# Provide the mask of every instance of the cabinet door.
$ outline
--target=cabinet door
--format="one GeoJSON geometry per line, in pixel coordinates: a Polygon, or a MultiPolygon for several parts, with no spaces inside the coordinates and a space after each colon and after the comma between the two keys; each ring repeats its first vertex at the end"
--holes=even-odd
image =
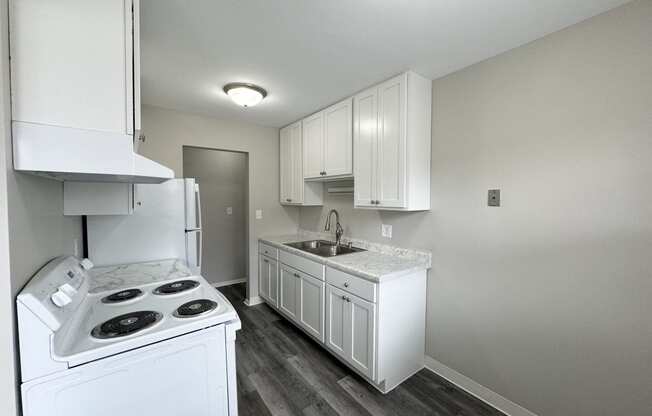
{"type": "Polygon", "coordinates": [[[348,311],[349,315],[347,324],[348,336],[344,338],[349,342],[348,349],[350,352],[348,359],[351,364],[365,375],[372,379],[374,378],[375,356],[375,328],[376,324],[375,315],[375,305],[353,295],[347,295],[348,311]]]}
{"type": "Polygon", "coordinates": [[[279,300],[279,309],[293,320],[298,322],[297,313],[297,303],[298,298],[297,294],[298,292],[300,275],[295,271],[282,264],[279,271],[280,277],[279,300]]]}
{"type": "Polygon", "coordinates": [[[289,126],[290,130],[291,164],[292,168],[291,179],[292,177],[291,186],[292,189],[290,198],[292,199],[292,203],[300,204],[304,202],[304,188],[303,161],[302,126],[301,121],[289,126]]]}
{"type": "Polygon", "coordinates": [[[130,0],[114,0],[89,3],[85,0],[50,1],[36,0],[10,1],[10,24],[12,119],[21,121],[47,125],[125,134],[133,134],[133,81],[131,68],[132,63],[132,5],[130,0]]]}
{"type": "Polygon", "coordinates": [[[133,20],[133,34],[132,38],[133,48],[133,83],[134,127],[134,131],[135,139],[138,140],[138,135],[142,128],[141,123],[141,89],[140,76],[141,72],[140,67],[140,54],[141,50],[140,45],[140,0],[133,0],[133,12],[132,16],[133,20]]]}
{"type": "Polygon", "coordinates": [[[308,332],[322,342],[324,341],[324,308],[325,304],[324,299],[324,289],[325,283],[304,273],[300,273],[299,286],[299,320],[302,327],[308,332]]]}
{"type": "Polygon", "coordinates": [[[279,156],[280,172],[280,200],[281,204],[287,204],[292,203],[293,191],[293,162],[291,129],[291,125],[280,130],[279,156]]]}
{"type": "Polygon", "coordinates": [[[349,98],[324,110],[324,168],[325,176],[333,176],[352,175],[352,154],[353,150],[352,137],[352,99],[349,98]]]}
{"type": "Polygon", "coordinates": [[[259,296],[266,300],[270,301],[270,273],[269,260],[265,256],[259,255],[259,296]]]}
{"type": "Polygon", "coordinates": [[[278,307],[278,262],[272,259],[268,259],[268,264],[269,296],[269,302],[273,307],[278,307]]]}
{"type": "Polygon", "coordinates": [[[347,360],[350,349],[346,348],[348,344],[346,340],[348,323],[349,309],[346,299],[346,293],[330,285],[326,285],[326,297],[325,344],[329,349],[347,360]]]}
{"type": "Polygon", "coordinates": [[[381,207],[406,207],[405,189],[406,173],[406,92],[407,83],[405,74],[381,84],[378,88],[378,111],[377,170],[376,199],[381,207]]]}
{"type": "Polygon", "coordinates": [[[302,121],[303,131],[303,172],[304,178],[318,178],[322,177],[323,167],[323,136],[324,132],[323,125],[323,111],[306,118],[302,121]]]}
{"type": "Polygon", "coordinates": [[[354,97],[354,115],[353,120],[354,131],[353,135],[354,145],[354,175],[355,179],[354,188],[354,206],[363,206],[374,207],[375,193],[376,183],[375,179],[376,173],[376,148],[378,121],[378,101],[377,88],[373,88],[359,94],[354,97]]]}

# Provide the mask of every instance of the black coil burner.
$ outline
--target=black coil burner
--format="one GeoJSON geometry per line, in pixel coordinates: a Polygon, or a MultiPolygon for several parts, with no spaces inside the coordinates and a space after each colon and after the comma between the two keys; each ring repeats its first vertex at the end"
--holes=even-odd
{"type": "Polygon", "coordinates": [[[118,316],[107,321],[97,326],[92,330],[91,335],[96,338],[105,339],[115,338],[129,335],[145,329],[153,325],[163,317],[160,313],[152,311],[135,311],[118,316]]]}
{"type": "Polygon", "coordinates": [[[128,290],[123,290],[112,294],[105,297],[101,299],[102,303],[118,303],[134,299],[142,295],[144,293],[139,289],[126,289],[128,290]]]}
{"type": "Polygon", "coordinates": [[[216,302],[206,299],[198,299],[186,303],[182,305],[175,311],[174,315],[178,317],[183,318],[198,316],[209,312],[215,309],[217,306],[216,302]]]}
{"type": "Polygon", "coordinates": [[[159,295],[167,295],[179,293],[196,288],[199,284],[199,282],[192,280],[181,280],[162,285],[156,288],[153,293],[159,295]]]}

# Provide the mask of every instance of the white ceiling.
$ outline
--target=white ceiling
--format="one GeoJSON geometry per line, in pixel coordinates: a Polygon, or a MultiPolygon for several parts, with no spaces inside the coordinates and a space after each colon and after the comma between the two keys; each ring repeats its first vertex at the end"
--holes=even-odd
{"type": "Polygon", "coordinates": [[[141,36],[143,101],[148,104],[222,118],[237,119],[262,125],[281,127],[408,68],[434,79],[523,44],[625,3],[629,0],[200,0],[141,0],[141,36]],[[243,109],[230,102],[221,89],[224,84],[239,81],[255,83],[267,89],[270,94],[258,107],[243,109]]]}

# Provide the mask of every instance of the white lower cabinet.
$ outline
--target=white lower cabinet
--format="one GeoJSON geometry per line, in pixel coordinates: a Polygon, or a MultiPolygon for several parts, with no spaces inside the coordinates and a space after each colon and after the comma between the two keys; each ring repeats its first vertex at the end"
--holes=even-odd
{"type": "MultiPolygon", "coordinates": [[[[369,383],[382,392],[387,393],[423,367],[425,348],[426,270],[415,272],[386,281],[375,282],[337,270],[307,258],[278,248],[278,300],[275,304],[261,288],[260,295],[265,301],[297,326],[316,339],[344,363],[367,379],[369,383]]],[[[261,262],[260,283],[266,288],[271,287],[272,274],[270,266],[263,267],[261,262]]],[[[268,264],[273,264],[270,258],[268,264]]]]}
{"type": "Polygon", "coordinates": [[[375,325],[376,321],[375,314],[376,310],[375,305],[331,285],[327,285],[327,301],[326,323],[327,333],[326,344],[330,349],[349,363],[364,375],[372,379],[374,378],[375,355],[375,325]]]}
{"type": "Polygon", "coordinates": [[[280,297],[279,310],[301,327],[308,333],[323,342],[324,340],[324,316],[325,312],[324,291],[325,282],[281,263],[280,270],[280,297]]]}
{"type": "Polygon", "coordinates": [[[324,291],[325,283],[304,273],[300,273],[298,298],[299,312],[299,323],[305,330],[316,338],[323,342],[324,340],[324,291]]]}
{"type": "Polygon", "coordinates": [[[259,296],[266,300],[270,304],[276,307],[278,304],[278,264],[276,260],[263,255],[259,255],[259,296]]]}
{"type": "Polygon", "coordinates": [[[298,322],[297,316],[298,304],[297,300],[298,296],[299,282],[300,276],[298,272],[285,265],[281,264],[279,271],[280,282],[279,299],[279,303],[278,307],[281,312],[296,322],[298,322]]]}

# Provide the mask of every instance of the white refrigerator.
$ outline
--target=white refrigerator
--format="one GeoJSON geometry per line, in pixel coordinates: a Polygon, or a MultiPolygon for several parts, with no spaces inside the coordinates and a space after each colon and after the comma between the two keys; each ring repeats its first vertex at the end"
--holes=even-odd
{"type": "Polygon", "coordinates": [[[178,258],[186,260],[189,267],[196,274],[201,274],[202,246],[201,215],[201,203],[199,187],[195,180],[191,178],[169,180],[160,184],[138,184],[134,186],[134,212],[130,215],[88,216],[87,224],[88,257],[98,266],[122,264],[178,258]]]}

